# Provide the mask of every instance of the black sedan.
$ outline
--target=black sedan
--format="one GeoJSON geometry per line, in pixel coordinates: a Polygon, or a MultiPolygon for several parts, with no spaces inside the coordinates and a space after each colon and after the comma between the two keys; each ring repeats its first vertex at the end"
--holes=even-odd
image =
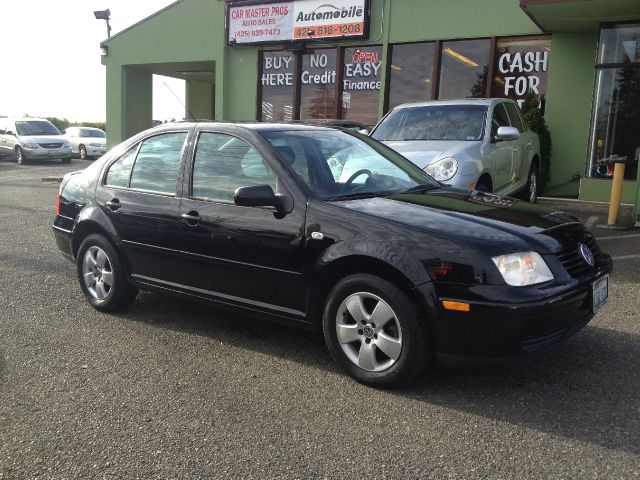
{"type": "Polygon", "coordinates": [[[551,347],[581,329],[607,299],[611,258],[600,250],[592,234],[574,217],[509,198],[443,186],[393,150],[363,135],[321,127],[266,124],[177,123],[148,130],[123,143],[84,170],[66,175],[61,184],[53,229],[58,247],[76,265],[80,286],[89,303],[103,312],[122,309],[134,301],[139,288],[177,295],[323,332],[329,349],[338,364],[359,382],[382,387],[408,383],[431,364],[477,360],[508,359],[551,347]]]}

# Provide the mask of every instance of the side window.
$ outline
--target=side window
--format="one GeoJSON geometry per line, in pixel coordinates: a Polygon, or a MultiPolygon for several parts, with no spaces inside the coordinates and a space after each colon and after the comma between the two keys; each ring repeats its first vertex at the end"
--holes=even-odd
{"type": "Polygon", "coordinates": [[[504,104],[500,103],[494,109],[492,118],[491,137],[496,137],[498,128],[502,126],[510,126],[509,119],[506,111],[504,107],[504,104]]]}
{"type": "Polygon", "coordinates": [[[105,185],[115,187],[127,188],[128,187],[131,170],[135,159],[138,146],[136,145],[125,153],[115,162],[110,166],[106,176],[105,185]]]}
{"type": "Polygon", "coordinates": [[[511,103],[505,103],[505,106],[509,115],[511,121],[511,125],[519,130],[520,134],[524,131],[524,127],[518,109],[515,104],[511,103]]]}
{"type": "Polygon", "coordinates": [[[138,153],[131,176],[130,188],[175,195],[178,170],[183,149],[187,135],[186,131],[156,135],[143,141],[138,153]]]}
{"type": "Polygon", "coordinates": [[[234,136],[218,133],[202,132],[199,137],[195,155],[192,179],[192,196],[201,199],[232,202],[235,189],[246,186],[269,185],[276,191],[276,178],[269,167],[257,151],[248,143],[234,136]]]}

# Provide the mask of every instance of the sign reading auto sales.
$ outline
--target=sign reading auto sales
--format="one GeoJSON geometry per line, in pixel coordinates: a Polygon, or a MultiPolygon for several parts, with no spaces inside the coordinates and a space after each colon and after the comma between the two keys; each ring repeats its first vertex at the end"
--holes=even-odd
{"type": "Polygon", "coordinates": [[[281,2],[237,5],[229,4],[227,8],[227,41],[231,44],[245,44],[268,43],[333,38],[364,38],[367,34],[368,17],[369,13],[368,0],[292,0],[281,2]]]}

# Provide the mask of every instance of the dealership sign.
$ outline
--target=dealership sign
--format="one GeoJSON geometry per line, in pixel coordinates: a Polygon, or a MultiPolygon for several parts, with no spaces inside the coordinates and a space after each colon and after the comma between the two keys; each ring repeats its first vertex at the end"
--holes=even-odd
{"type": "Polygon", "coordinates": [[[238,5],[231,3],[227,5],[227,43],[236,45],[298,41],[319,39],[364,38],[368,35],[369,7],[367,0],[292,0],[286,1],[255,4],[246,4],[238,5]]]}

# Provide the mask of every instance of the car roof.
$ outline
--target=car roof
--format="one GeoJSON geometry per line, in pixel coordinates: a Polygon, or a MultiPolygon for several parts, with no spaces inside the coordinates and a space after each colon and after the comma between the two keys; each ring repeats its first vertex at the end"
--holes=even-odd
{"type": "Polygon", "coordinates": [[[192,121],[185,121],[183,122],[173,122],[160,125],[154,128],[157,129],[176,128],[176,126],[189,128],[198,127],[200,128],[209,126],[212,127],[227,127],[242,128],[255,131],[316,131],[320,130],[335,131],[335,129],[327,127],[321,126],[300,124],[284,123],[254,122],[236,122],[192,121]]]}
{"type": "Polygon", "coordinates": [[[516,103],[512,100],[507,98],[466,98],[462,99],[436,100],[421,102],[404,103],[395,107],[394,109],[428,106],[464,105],[475,105],[492,106],[498,103],[505,102],[509,102],[516,103]]]}
{"type": "Polygon", "coordinates": [[[45,118],[31,117],[20,118],[16,117],[10,117],[12,118],[8,118],[8,120],[13,122],[18,121],[45,121],[51,123],[50,121],[45,118]]]}

